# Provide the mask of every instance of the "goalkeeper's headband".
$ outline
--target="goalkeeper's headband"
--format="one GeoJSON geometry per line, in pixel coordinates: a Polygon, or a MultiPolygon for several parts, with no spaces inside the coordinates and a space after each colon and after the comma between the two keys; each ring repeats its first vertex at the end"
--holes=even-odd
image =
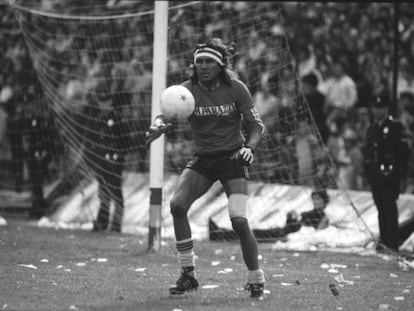
{"type": "Polygon", "coordinates": [[[224,58],[221,52],[214,48],[210,46],[204,44],[202,45],[198,45],[195,50],[194,53],[194,63],[196,63],[197,59],[200,57],[207,57],[213,59],[222,66],[224,66],[224,58]]]}

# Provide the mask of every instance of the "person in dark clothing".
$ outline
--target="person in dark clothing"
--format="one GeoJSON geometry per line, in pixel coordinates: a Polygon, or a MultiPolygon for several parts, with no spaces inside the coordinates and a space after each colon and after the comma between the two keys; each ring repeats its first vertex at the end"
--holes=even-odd
{"type": "Polygon", "coordinates": [[[12,171],[15,177],[15,191],[20,193],[23,189],[24,181],[24,152],[23,141],[25,122],[22,111],[22,100],[21,96],[13,95],[12,99],[9,100],[5,105],[5,109],[8,115],[6,129],[6,131],[10,145],[11,150],[12,166],[12,171]]]}
{"type": "Polygon", "coordinates": [[[124,166],[124,157],[126,149],[132,144],[128,141],[129,133],[127,127],[127,123],[123,121],[121,115],[118,110],[119,105],[116,101],[115,95],[110,95],[107,90],[101,88],[94,94],[88,94],[88,105],[84,112],[85,123],[88,129],[85,140],[85,151],[86,163],[93,172],[98,182],[98,195],[100,202],[100,208],[96,219],[93,224],[93,231],[103,231],[107,230],[109,226],[110,208],[110,203],[113,199],[115,206],[115,211],[110,230],[114,232],[121,232],[124,207],[124,201],[122,189],[122,173],[124,166]]]}
{"type": "MultiPolygon", "coordinates": [[[[285,240],[287,235],[290,233],[296,232],[303,226],[307,226],[312,227],[318,230],[326,228],[329,224],[329,221],[324,211],[329,202],[329,196],[325,189],[315,190],[311,193],[311,197],[313,205],[313,209],[312,210],[301,213],[299,217],[295,211],[291,211],[287,215],[286,223],[284,227],[277,227],[266,229],[253,229],[252,231],[258,242],[273,242],[276,240],[285,240]]],[[[209,218],[209,238],[213,241],[225,241],[236,240],[237,236],[234,231],[220,228],[209,218]]]]}
{"type": "Polygon", "coordinates": [[[48,208],[47,202],[44,196],[44,181],[48,174],[48,165],[51,159],[51,152],[49,149],[48,139],[50,136],[48,122],[42,113],[36,113],[27,119],[27,136],[28,148],[26,158],[29,170],[32,195],[32,206],[29,214],[31,218],[38,219],[44,215],[48,208]]]}
{"type": "Polygon", "coordinates": [[[381,251],[387,249],[398,251],[399,241],[398,213],[397,202],[401,187],[401,182],[406,178],[409,150],[405,130],[401,122],[392,118],[389,114],[389,101],[386,95],[374,97],[371,106],[373,120],[367,131],[367,139],[363,149],[365,173],[371,188],[373,199],[378,211],[379,233],[379,239],[376,250],[381,251]]]}
{"type": "Polygon", "coordinates": [[[316,124],[321,136],[322,140],[326,143],[329,133],[328,127],[326,123],[325,106],[325,95],[318,91],[317,87],[318,85],[318,79],[316,75],[312,72],[302,77],[302,86],[305,98],[308,104],[316,124]]]}

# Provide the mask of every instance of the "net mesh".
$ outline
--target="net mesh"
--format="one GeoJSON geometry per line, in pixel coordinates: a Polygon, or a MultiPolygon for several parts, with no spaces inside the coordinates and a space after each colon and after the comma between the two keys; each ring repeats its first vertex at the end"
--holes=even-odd
{"type": "MultiPolygon", "coordinates": [[[[30,1],[23,4],[15,2],[13,6],[35,72],[32,79],[41,86],[35,89],[39,100],[24,101],[25,109],[31,107],[50,123],[47,127],[51,143],[45,144],[45,148],[53,147],[46,162],[47,172],[55,165],[55,172],[50,180],[40,182],[47,188],[45,196],[48,218],[42,222],[58,222],[63,226],[90,227],[93,220],[116,230],[146,234],[148,226],[148,155],[145,146],[145,134],[151,121],[152,54],[153,28],[153,3],[145,1],[70,1],[63,3],[30,1]],[[111,207],[104,211],[98,209],[103,205],[111,207]]],[[[282,11],[278,3],[268,2],[177,2],[170,2],[168,37],[168,62],[167,85],[178,84],[187,79],[191,70],[193,46],[213,36],[220,37],[227,43],[234,43],[237,51],[231,65],[237,76],[248,85],[267,130],[266,135],[255,154],[256,159],[250,170],[248,214],[253,228],[262,241],[286,240],[289,233],[302,231],[316,243],[334,246],[365,245],[372,237],[371,225],[362,215],[365,207],[353,203],[349,193],[343,189],[335,164],[319,131],[303,93],[284,27],[282,11]],[[304,213],[313,210],[312,191],[327,189],[329,203],[325,210],[326,219],[319,212],[304,213]],[[330,227],[321,235],[319,225],[322,219],[329,220],[330,227]],[[302,218],[310,221],[298,222],[302,218]]],[[[191,157],[192,151],[191,133],[187,124],[181,122],[166,135],[164,205],[162,219],[164,237],[173,237],[172,221],[168,206],[177,177],[191,157]]],[[[195,237],[205,238],[210,237],[233,239],[230,222],[226,213],[227,200],[220,185],[216,183],[207,194],[195,203],[189,214],[195,237]]],[[[25,94],[29,88],[22,85],[18,93],[25,94]]],[[[304,236],[297,235],[299,241],[304,236]]]]}

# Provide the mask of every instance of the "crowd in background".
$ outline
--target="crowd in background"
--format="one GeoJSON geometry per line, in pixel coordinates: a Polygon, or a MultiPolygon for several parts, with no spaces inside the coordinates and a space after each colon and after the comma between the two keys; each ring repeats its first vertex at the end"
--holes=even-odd
{"type": "MultiPolygon", "coordinates": [[[[194,44],[201,38],[194,33],[197,26],[204,23],[209,35],[223,35],[235,25],[228,25],[222,17],[230,12],[241,21],[236,26],[252,29],[246,43],[241,40],[238,50],[243,50],[243,43],[250,47],[248,52],[236,60],[234,68],[241,79],[246,81],[256,100],[259,110],[266,113],[266,104],[286,89],[272,92],[272,78],[266,70],[267,66],[274,61],[268,41],[262,41],[261,36],[270,32],[276,39],[272,44],[286,44],[282,39],[287,37],[287,45],[293,57],[295,69],[321,136],[333,158],[342,181],[347,189],[360,190],[368,189],[362,166],[361,147],[364,143],[366,130],[369,123],[371,102],[378,99],[390,102],[394,117],[401,119],[409,135],[412,149],[414,136],[414,27],[411,22],[414,15],[414,9],[408,4],[400,3],[399,43],[398,102],[392,103],[393,68],[394,62],[393,3],[348,3],[288,2],[279,4],[270,2],[259,3],[239,2],[222,2],[221,9],[210,15],[193,12],[185,20],[179,10],[172,18],[171,23],[179,23],[183,20],[195,23],[181,25],[180,31],[170,34],[178,46],[170,46],[170,53],[174,55],[174,49],[188,51],[188,55],[169,61],[169,85],[183,78],[183,69],[187,68],[194,44]],[[261,21],[259,30],[243,22],[243,15],[254,10],[261,21]],[[183,37],[189,40],[177,40],[183,37]],[[249,68],[260,68],[254,71],[249,68]]],[[[123,75],[136,78],[125,81],[122,88],[134,93],[133,102],[149,103],[151,98],[152,49],[145,47],[145,43],[151,42],[150,31],[139,31],[136,36],[112,44],[119,52],[114,60],[113,54],[86,52],[75,56],[70,54],[71,49],[92,50],[105,45],[105,31],[116,33],[116,26],[122,32],[132,32],[138,27],[151,27],[144,21],[139,25],[124,20],[105,28],[97,29],[95,43],[75,39],[71,34],[86,31],[81,24],[75,29],[57,27],[54,40],[47,41],[51,54],[59,52],[56,59],[72,59],[68,62],[50,64],[50,68],[59,67],[53,80],[59,83],[53,87],[59,92],[74,93],[77,87],[94,87],[92,78],[101,75],[116,77],[123,75]],[[141,43],[144,49],[139,50],[127,48],[141,43]],[[128,74],[132,69],[135,74],[128,74]]],[[[0,11],[0,86],[3,99],[7,99],[11,87],[13,94],[24,94],[28,81],[26,74],[27,68],[31,66],[29,55],[12,10],[3,5],[0,11]]],[[[150,117],[138,109],[132,109],[124,115],[141,120],[145,127],[150,123],[150,117]]],[[[414,193],[414,158],[410,162],[408,183],[403,187],[405,192],[414,193]]],[[[175,150],[179,156],[171,157],[172,163],[179,167],[185,148],[169,145],[166,150],[175,150]]],[[[9,118],[23,118],[27,110],[21,107],[9,113],[9,118]]],[[[107,1],[113,6],[120,5],[123,1],[107,1]]],[[[13,100],[18,105],[31,105],[21,100],[13,100]]],[[[51,6],[51,1],[40,1],[45,6],[51,6]]],[[[306,164],[299,161],[298,167],[306,164]]]]}

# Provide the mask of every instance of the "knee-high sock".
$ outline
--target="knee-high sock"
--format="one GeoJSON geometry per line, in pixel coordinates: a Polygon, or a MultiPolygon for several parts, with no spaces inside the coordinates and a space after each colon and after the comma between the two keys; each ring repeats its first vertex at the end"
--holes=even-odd
{"type": "Polygon", "coordinates": [[[194,275],[195,260],[195,256],[193,248],[193,242],[192,238],[188,238],[190,239],[180,240],[182,241],[176,241],[176,249],[177,247],[179,263],[184,272],[194,275]]]}

